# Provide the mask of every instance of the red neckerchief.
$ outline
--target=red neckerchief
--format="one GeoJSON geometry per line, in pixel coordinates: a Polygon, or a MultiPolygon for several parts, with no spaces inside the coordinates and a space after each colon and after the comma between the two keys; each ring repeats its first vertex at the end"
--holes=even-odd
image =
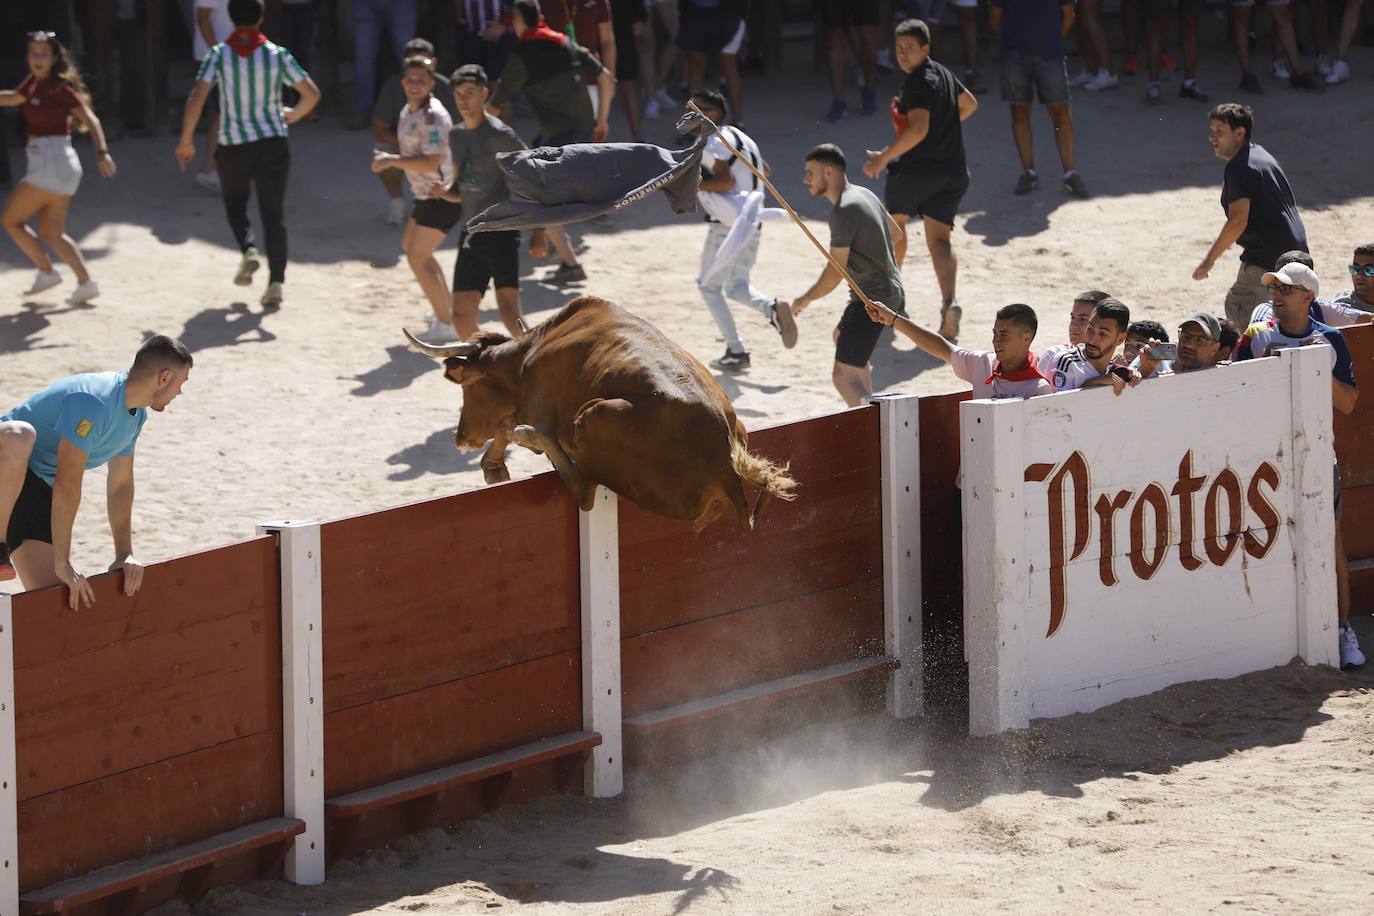
{"type": "Polygon", "coordinates": [[[1043,379],[1037,368],[1037,361],[1034,353],[1027,353],[1027,364],[1021,369],[1008,372],[1003,371],[999,360],[994,364],[991,375],[985,380],[985,384],[991,384],[998,378],[1009,381],[1026,381],[1034,379],[1043,379]]]}
{"type": "Polygon", "coordinates": [[[233,51],[241,57],[248,57],[266,42],[266,36],[255,27],[237,27],[225,42],[233,51]]]}
{"type": "Polygon", "coordinates": [[[566,45],[569,40],[567,35],[549,27],[542,16],[538,25],[527,29],[520,37],[520,41],[549,41],[559,45],[566,45]]]}

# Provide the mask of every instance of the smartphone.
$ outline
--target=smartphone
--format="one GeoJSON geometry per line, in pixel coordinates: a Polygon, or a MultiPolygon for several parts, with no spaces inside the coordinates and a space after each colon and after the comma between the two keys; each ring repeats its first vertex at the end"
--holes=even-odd
{"type": "Polygon", "coordinates": [[[1116,365],[1110,368],[1109,372],[1126,382],[1130,382],[1133,377],[1133,370],[1127,366],[1116,365]]]}
{"type": "Polygon", "coordinates": [[[1178,349],[1176,343],[1166,342],[1156,342],[1149,347],[1149,356],[1151,360],[1158,361],[1174,361],[1177,357],[1178,349]]]}

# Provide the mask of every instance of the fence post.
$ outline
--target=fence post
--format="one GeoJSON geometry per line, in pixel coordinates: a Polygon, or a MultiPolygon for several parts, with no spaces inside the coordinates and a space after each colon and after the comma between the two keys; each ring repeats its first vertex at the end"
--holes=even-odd
{"type": "Polygon", "coordinates": [[[16,751],[13,619],[11,594],[0,594],[0,914],[17,916],[19,909],[19,844],[17,814],[17,764],[16,751]]]}
{"type": "Polygon", "coordinates": [[[603,743],[592,750],[585,772],[584,790],[590,797],[613,797],[623,792],[620,626],[620,597],[617,496],[605,487],[597,487],[593,509],[588,512],[579,512],[583,729],[601,734],[603,743]]]}
{"type": "Polygon", "coordinates": [[[964,637],[969,668],[969,732],[975,737],[1029,726],[1031,700],[1026,672],[1026,612],[1030,601],[1025,542],[1024,429],[1025,401],[969,401],[960,405],[965,623],[964,637]]]}
{"type": "Polygon", "coordinates": [[[1293,542],[1296,573],[1297,619],[1297,654],[1308,664],[1338,665],[1337,629],[1337,592],[1334,549],[1335,525],[1331,477],[1334,460],[1334,444],[1329,347],[1306,347],[1295,350],[1279,350],[1277,356],[1288,363],[1293,427],[1291,455],[1295,497],[1293,542]]]}
{"type": "Polygon", "coordinates": [[[899,668],[890,674],[887,689],[887,710],[894,717],[907,718],[919,715],[923,709],[922,595],[920,533],[920,512],[919,399],[913,395],[880,395],[869,399],[879,407],[882,497],[885,651],[888,657],[899,660],[899,668]]]}
{"type": "Polygon", "coordinates": [[[278,536],[281,574],[281,595],[284,815],[305,821],[307,831],[296,837],[285,861],[285,879],[299,885],[317,885],[325,880],[322,619],[322,585],[319,524],[283,521],[261,523],[258,534],[274,533],[278,536]]]}

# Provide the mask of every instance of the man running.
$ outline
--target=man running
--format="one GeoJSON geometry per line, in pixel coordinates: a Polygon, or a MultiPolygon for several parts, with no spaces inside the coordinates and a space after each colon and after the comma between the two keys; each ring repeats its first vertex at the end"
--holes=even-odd
{"type": "Polygon", "coordinates": [[[194,130],[212,86],[218,85],[221,105],[220,144],[216,156],[227,219],[242,254],[234,284],[248,286],[261,263],[246,209],[251,192],[256,188],[269,266],[269,283],[260,301],[267,308],[281,307],[287,257],[287,235],[283,217],[283,205],[290,160],[286,128],[307,116],[321,98],[318,88],[289,52],[267,40],[260,30],[263,14],[262,0],[229,0],[229,15],[236,28],[229,39],[208,51],[185,106],[180,141],[175,154],[182,171],[195,158],[194,130]],[[282,108],[280,87],[291,86],[301,95],[295,108],[282,108]]]}
{"type": "Polygon", "coordinates": [[[91,606],[95,594],[84,576],[71,563],[72,530],[81,498],[84,471],[108,463],[107,504],[115,556],[109,570],[124,569],[124,594],[133,595],[141,583],[144,565],[134,558],[131,533],[135,448],[149,408],[161,413],[181,392],[194,362],[190,353],[179,341],[159,334],[144,341],[128,371],[79,374],[60,380],[0,417],[0,532],[4,532],[7,551],[25,588],[31,590],[62,583],[70,589],[69,605],[74,611],[81,602],[91,606]]]}
{"type": "MultiPolygon", "coordinates": [[[[893,235],[902,231],[871,190],[847,183],[846,159],[838,146],[828,143],[815,147],[806,155],[804,181],[813,197],[826,197],[834,206],[829,218],[831,255],[867,296],[905,317],[905,295],[894,254],[893,235]]],[[[858,406],[873,392],[870,359],[884,327],[870,319],[862,301],[851,291],[850,300],[835,331],[836,352],[831,381],[849,407],[858,406]]],[[[829,263],[817,281],[792,303],[792,314],[798,317],[811,302],[823,297],[843,281],[842,273],[829,263]]]]}
{"type": "MultiPolygon", "coordinates": [[[[730,371],[748,368],[751,360],[726,301],[727,297],[759,311],[781,336],[785,348],[792,348],[797,342],[797,325],[787,304],[766,295],[752,286],[750,274],[758,255],[761,227],[757,222],[743,229],[747,238],[725,265],[715,263],[725,241],[747,209],[759,212],[760,202],[748,207],[750,196],[759,191],[758,201],[762,199],[761,182],[745,164],[729,152],[719,135],[712,134],[705,147],[702,162],[709,175],[701,180],[698,197],[705,212],[708,228],[702,255],[698,288],[727,345],[725,355],[711,362],[715,368],[730,371]]],[[[772,174],[755,141],[736,126],[720,128],[733,146],[767,176],[772,174]]],[[[711,121],[720,126],[728,121],[727,104],[722,94],[712,89],[698,89],[691,98],[711,121]]]]}

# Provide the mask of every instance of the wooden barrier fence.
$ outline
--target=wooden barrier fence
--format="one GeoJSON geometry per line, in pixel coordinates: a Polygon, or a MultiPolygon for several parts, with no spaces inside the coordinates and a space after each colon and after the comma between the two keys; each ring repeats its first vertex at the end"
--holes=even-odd
{"type": "MultiPolygon", "coordinates": [[[[249,541],[150,566],[137,597],[118,595],[119,576],[95,577],[96,608],[71,613],[61,588],[0,597],[0,914],[140,909],[177,896],[192,899],[210,885],[282,873],[297,883],[317,883],[327,862],[432,825],[451,823],[500,803],[578,786],[599,797],[620,792],[623,770],[706,752],[798,713],[882,707],[899,716],[918,715],[925,701],[960,701],[967,682],[962,641],[963,563],[957,478],[961,393],[920,399],[907,397],[753,433],[751,448],[790,467],[802,487],[795,503],[772,502],[758,531],[745,540],[723,523],[694,536],[687,525],[651,516],[601,490],[594,511],[581,514],[553,473],[369,514],[316,524],[271,523],[249,541]]],[[[1374,595],[1374,450],[1374,402],[1335,422],[1343,478],[1344,528],[1358,610],[1374,595]]],[[[1347,331],[1358,372],[1374,365],[1374,327],[1347,331]]]]}

